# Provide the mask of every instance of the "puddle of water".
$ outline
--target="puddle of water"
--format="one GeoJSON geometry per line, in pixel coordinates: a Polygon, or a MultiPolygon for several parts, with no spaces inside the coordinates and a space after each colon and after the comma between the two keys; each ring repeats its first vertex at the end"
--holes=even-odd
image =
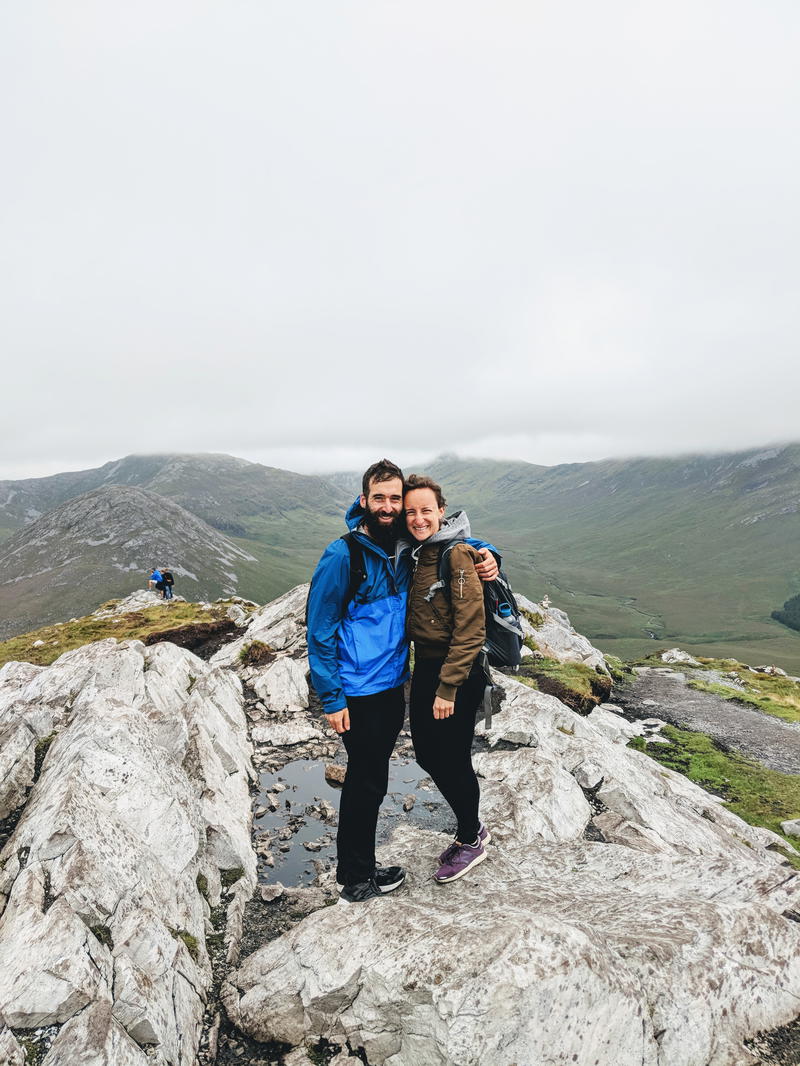
{"type": "MultiPolygon", "coordinates": [[[[273,836],[270,850],[274,859],[274,868],[259,862],[258,875],[260,883],[281,881],[284,885],[297,885],[311,882],[317,875],[314,860],[329,866],[334,865],[336,852],[335,841],[337,825],[326,823],[312,807],[324,800],[331,804],[338,813],[340,789],[331,785],[324,777],[324,765],[321,761],[301,759],[289,763],[276,772],[262,771],[259,780],[260,789],[254,807],[267,806],[265,797],[279,782],[287,786],[283,792],[275,794],[279,807],[255,819],[256,832],[267,829],[273,836]],[[287,825],[299,827],[286,842],[277,839],[277,831],[287,825]],[[318,851],[310,852],[302,844],[330,837],[330,841],[318,851]],[[284,853],[279,850],[281,844],[290,846],[284,853]]],[[[378,833],[379,840],[386,838],[397,823],[397,819],[412,817],[415,822],[431,822],[431,806],[440,807],[441,799],[435,788],[421,790],[420,785],[429,779],[413,760],[391,759],[388,792],[380,811],[378,833]],[[415,808],[409,813],[403,810],[403,801],[410,793],[416,796],[415,808]]]]}

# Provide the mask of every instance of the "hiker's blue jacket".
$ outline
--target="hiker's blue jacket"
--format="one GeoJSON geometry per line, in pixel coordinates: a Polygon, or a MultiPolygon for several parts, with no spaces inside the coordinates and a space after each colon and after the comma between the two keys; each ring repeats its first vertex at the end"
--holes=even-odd
{"type": "MultiPolygon", "coordinates": [[[[364,513],[358,498],[346,514],[346,524],[362,546],[366,576],[353,600],[345,605],[350,584],[350,552],[345,540],[334,540],[325,550],[314,573],[308,600],[308,648],[311,679],[326,713],[335,713],[347,706],[348,697],[372,695],[395,687],[407,681],[409,647],[406,631],[406,607],[413,567],[409,542],[398,538],[395,555],[391,557],[366,534],[358,532],[364,513]]],[[[469,537],[468,543],[477,548],[488,547],[497,556],[496,548],[484,541],[469,537]]]]}

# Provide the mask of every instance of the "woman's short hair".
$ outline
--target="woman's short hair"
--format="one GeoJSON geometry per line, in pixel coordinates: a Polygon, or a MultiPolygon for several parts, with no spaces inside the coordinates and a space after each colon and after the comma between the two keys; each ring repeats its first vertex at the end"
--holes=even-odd
{"type": "Polygon", "coordinates": [[[446,507],[446,501],[440,485],[430,477],[424,475],[412,474],[406,478],[404,485],[404,495],[412,490],[426,488],[431,489],[435,494],[437,501],[437,505],[441,508],[446,507]]]}

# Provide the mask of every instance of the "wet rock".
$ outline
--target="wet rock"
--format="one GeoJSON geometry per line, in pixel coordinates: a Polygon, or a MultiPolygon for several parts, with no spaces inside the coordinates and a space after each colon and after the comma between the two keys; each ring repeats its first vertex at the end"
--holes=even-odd
{"type": "Polygon", "coordinates": [[[261,900],[268,903],[274,902],[282,897],[284,893],[284,887],[280,882],[268,885],[262,885],[259,891],[261,900]]]}
{"type": "Polygon", "coordinates": [[[327,764],[325,767],[325,779],[330,783],[343,785],[346,775],[346,767],[335,764],[327,764]]]}

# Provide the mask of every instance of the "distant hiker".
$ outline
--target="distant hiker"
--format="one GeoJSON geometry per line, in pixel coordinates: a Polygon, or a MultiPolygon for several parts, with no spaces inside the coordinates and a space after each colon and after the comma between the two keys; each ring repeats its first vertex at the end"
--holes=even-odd
{"type": "MultiPolygon", "coordinates": [[[[308,598],[308,649],[312,680],[330,725],[341,735],[349,758],[341,796],[337,845],[337,878],[344,902],[363,902],[400,887],[406,875],[402,866],[376,867],[375,840],[378,812],[388,788],[389,761],[405,717],[404,684],[408,678],[408,643],[405,630],[407,598],[411,579],[411,545],[402,536],[403,474],[399,467],[385,459],[373,464],[362,477],[362,493],[345,516],[350,532],[327,547],[315,571],[308,598]]],[[[474,568],[482,578],[494,579],[499,569],[485,541],[469,541],[484,558],[474,568]]]]}
{"type": "Polygon", "coordinates": [[[158,589],[159,582],[162,582],[163,578],[160,571],[157,567],[152,569],[148,583],[148,589],[154,591],[158,589]]]}
{"type": "Polygon", "coordinates": [[[164,586],[164,591],[163,595],[165,600],[171,600],[173,597],[174,578],[172,572],[168,569],[162,567],[162,575],[164,586]]]}
{"type": "Polygon", "coordinates": [[[404,504],[407,529],[417,543],[411,553],[416,565],[409,594],[408,633],[414,644],[414,665],[410,702],[410,726],[417,762],[429,774],[457,818],[455,841],[440,855],[434,881],[444,884],[458,879],[486,858],[484,846],[492,837],[479,820],[480,787],[472,764],[471,753],[477,712],[484,698],[486,675],[478,658],[486,637],[484,593],[476,568],[481,556],[465,540],[470,534],[469,520],[462,510],[444,519],[446,501],[438,484],[429,478],[412,474],[404,483],[404,504]],[[440,552],[449,542],[449,589],[445,589],[440,574],[440,552]]]}

